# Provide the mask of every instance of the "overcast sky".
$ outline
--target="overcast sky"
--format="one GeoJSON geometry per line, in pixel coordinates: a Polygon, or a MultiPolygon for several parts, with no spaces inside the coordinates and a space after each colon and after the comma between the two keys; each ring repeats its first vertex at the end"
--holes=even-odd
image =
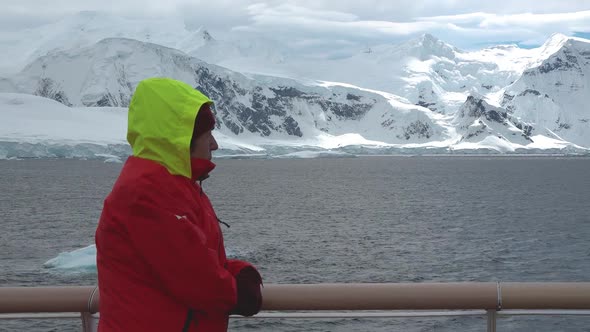
{"type": "Polygon", "coordinates": [[[345,0],[259,1],[217,0],[199,1],[177,0],[52,0],[0,0],[0,31],[6,32],[53,22],[81,11],[104,11],[118,15],[136,17],[155,17],[168,16],[183,19],[189,29],[203,26],[212,31],[213,35],[239,31],[255,32],[306,46],[320,45],[375,44],[397,42],[425,33],[430,33],[450,44],[465,49],[474,49],[496,43],[517,42],[523,45],[539,45],[555,31],[569,35],[579,33],[590,35],[590,0],[558,0],[554,1],[538,0],[482,1],[460,0],[345,0]]]}

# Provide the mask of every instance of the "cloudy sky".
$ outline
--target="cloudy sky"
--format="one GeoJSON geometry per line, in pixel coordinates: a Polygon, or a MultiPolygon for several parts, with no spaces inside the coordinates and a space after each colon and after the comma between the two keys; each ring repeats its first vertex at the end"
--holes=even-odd
{"type": "Polygon", "coordinates": [[[279,1],[221,0],[194,1],[182,0],[49,0],[0,0],[0,31],[7,32],[54,22],[81,11],[103,11],[127,17],[168,17],[184,20],[189,30],[203,25],[215,35],[239,32],[254,32],[273,38],[290,41],[294,45],[305,47],[323,46],[333,48],[349,45],[372,45],[402,41],[429,32],[446,42],[463,49],[475,49],[494,44],[510,42],[530,47],[541,44],[554,32],[590,37],[590,0],[512,0],[508,1],[410,0],[324,0],[279,1]]]}

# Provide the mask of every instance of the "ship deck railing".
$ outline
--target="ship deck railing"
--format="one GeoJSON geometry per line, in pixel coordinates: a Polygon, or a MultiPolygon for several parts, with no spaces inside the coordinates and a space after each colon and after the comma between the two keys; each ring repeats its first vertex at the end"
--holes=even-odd
{"type": "MultiPolygon", "coordinates": [[[[505,316],[538,315],[579,315],[590,316],[590,282],[461,282],[457,283],[351,283],[329,284],[268,284],[263,287],[263,303],[261,312],[253,317],[230,316],[234,319],[321,319],[366,318],[373,319],[410,317],[486,316],[487,332],[495,332],[498,318],[505,316]]],[[[52,287],[0,287],[0,319],[81,319],[81,332],[95,332],[100,318],[99,307],[99,293],[97,286],[56,286],[52,287]]]]}

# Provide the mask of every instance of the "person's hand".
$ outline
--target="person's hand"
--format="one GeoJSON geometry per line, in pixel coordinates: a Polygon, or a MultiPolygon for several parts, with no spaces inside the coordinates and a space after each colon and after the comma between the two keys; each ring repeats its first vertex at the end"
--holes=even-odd
{"type": "Polygon", "coordinates": [[[262,296],[261,292],[262,278],[256,269],[250,266],[248,266],[240,270],[235,277],[237,286],[237,305],[229,314],[236,314],[246,316],[252,316],[256,314],[260,311],[262,304],[262,296]]]}

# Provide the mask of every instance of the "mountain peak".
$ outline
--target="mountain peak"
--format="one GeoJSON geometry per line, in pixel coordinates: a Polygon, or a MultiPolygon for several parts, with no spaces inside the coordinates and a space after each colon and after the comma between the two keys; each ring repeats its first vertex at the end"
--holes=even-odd
{"type": "Polygon", "coordinates": [[[569,41],[574,40],[580,40],[584,41],[583,39],[579,39],[574,37],[570,37],[560,33],[553,33],[549,38],[541,47],[541,58],[545,58],[557,52],[565,46],[567,46],[569,41]]]}
{"type": "Polygon", "coordinates": [[[560,49],[570,38],[570,37],[560,33],[553,33],[549,38],[541,47],[545,50],[550,51],[556,51],[560,49]]]}
{"type": "Polygon", "coordinates": [[[404,44],[410,54],[417,57],[423,61],[428,59],[432,56],[443,57],[451,59],[455,58],[455,53],[459,51],[454,47],[440,40],[431,34],[425,33],[419,37],[408,42],[404,44]]]}
{"type": "Polygon", "coordinates": [[[425,33],[421,35],[419,39],[423,41],[424,42],[435,43],[440,41],[440,40],[431,34],[427,33],[425,33]]]}
{"type": "Polygon", "coordinates": [[[566,34],[558,33],[553,33],[548,39],[545,44],[551,43],[552,44],[557,44],[562,43],[570,39],[570,37],[565,35],[566,34]]]}

